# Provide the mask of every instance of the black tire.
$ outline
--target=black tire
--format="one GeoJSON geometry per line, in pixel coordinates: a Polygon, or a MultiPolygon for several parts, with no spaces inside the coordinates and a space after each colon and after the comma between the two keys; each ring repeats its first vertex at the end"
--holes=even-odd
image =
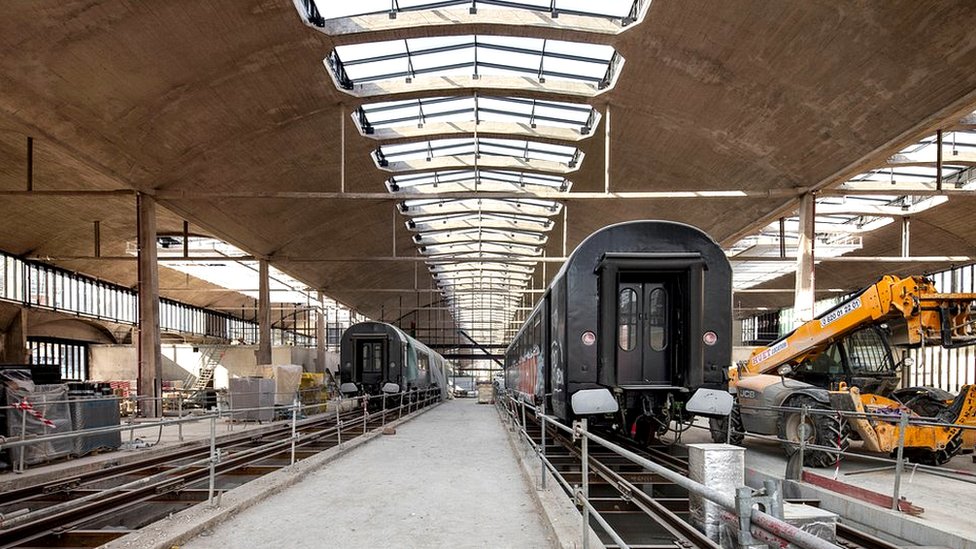
{"type": "Polygon", "coordinates": [[[709,418],[709,427],[712,440],[716,443],[730,443],[736,445],[741,445],[745,437],[739,406],[737,401],[735,401],[730,415],[719,418],[709,418]],[[732,429],[731,433],[728,432],[730,420],[732,429]]]}
{"type": "MultiPolygon", "coordinates": [[[[850,444],[850,426],[844,418],[835,414],[826,414],[812,413],[806,415],[806,429],[801,429],[801,412],[781,412],[777,422],[777,432],[780,439],[799,443],[801,432],[805,432],[808,444],[833,448],[842,451],[847,451],[850,444]]],[[[804,465],[814,467],[829,467],[844,457],[842,454],[828,451],[804,449],[804,465]]],[[[831,410],[827,406],[806,395],[798,395],[787,400],[784,406],[800,408],[806,406],[811,410],[831,410]]],[[[791,456],[799,450],[799,445],[784,442],[783,447],[787,455],[791,456]]]]}
{"type": "MultiPolygon", "coordinates": [[[[950,461],[962,448],[963,442],[962,437],[962,433],[957,433],[957,435],[951,439],[945,448],[935,451],[919,449],[906,449],[904,454],[910,461],[926,465],[936,466],[940,466],[950,461]]],[[[892,452],[891,457],[896,457],[896,452],[892,452]]]]}

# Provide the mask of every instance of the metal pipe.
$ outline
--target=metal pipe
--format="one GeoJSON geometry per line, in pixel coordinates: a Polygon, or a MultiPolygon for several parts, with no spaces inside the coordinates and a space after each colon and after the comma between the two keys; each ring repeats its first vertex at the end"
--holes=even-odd
{"type": "MultiPolygon", "coordinates": [[[[724,493],[700,484],[675,472],[638,455],[594,434],[584,431],[582,435],[619,455],[628,459],[678,485],[692,493],[699,495],[730,510],[735,510],[735,498],[731,497],[724,493]]],[[[787,523],[781,521],[756,509],[752,509],[752,521],[764,529],[808,549],[839,549],[837,546],[787,523]]]]}
{"type": "Polygon", "coordinates": [[[899,511],[899,503],[901,479],[904,466],[904,446],[906,430],[908,423],[908,414],[903,409],[898,426],[898,443],[896,456],[895,475],[892,499],[892,510],[899,511]]]}
{"type": "Polygon", "coordinates": [[[587,430],[588,419],[584,416],[580,421],[582,437],[581,442],[581,476],[582,494],[581,503],[583,504],[582,521],[582,545],[583,549],[589,549],[589,507],[584,503],[588,501],[589,495],[588,479],[589,473],[589,458],[587,430]]]}
{"type": "Polygon", "coordinates": [[[210,427],[210,451],[209,474],[208,500],[210,505],[213,506],[214,502],[215,474],[216,464],[217,458],[215,438],[216,438],[216,418],[211,416],[210,427]]]}
{"type": "Polygon", "coordinates": [[[299,401],[297,397],[293,401],[291,431],[290,458],[290,465],[294,465],[295,461],[295,449],[297,437],[296,435],[297,419],[297,413],[299,405],[299,401]]]}

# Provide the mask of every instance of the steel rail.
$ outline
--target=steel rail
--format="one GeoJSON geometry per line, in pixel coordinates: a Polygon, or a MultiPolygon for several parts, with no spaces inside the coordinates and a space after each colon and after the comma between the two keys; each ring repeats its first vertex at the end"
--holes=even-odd
{"type": "MultiPolygon", "coordinates": [[[[162,494],[177,491],[204,480],[209,476],[210,447],[199,447],[180,453],[184,459],[198,455],[203,457],[150,476],[48,507],[14,517],[6,521],[0,531],[0,548],[16,547],[49,535],[68,531],[110,514],[118,514],[120,510],[129,510],[162,494]]],[[[328,446],[317,451],[324,451],[341,444],[341,437],[344,433],[348,440],[362,435],[384,423],[389,414],[401,415],[404,408],[415,411],[427,407],[438,400],[438,395],[432,391],[414,400],[373,413],[358,407],[337,416],[329,415],[303,420],[303,432],[295,437],[291,436],[291,423],[258,434],[245,432],[233,437],[235,445],[251,443],[283,434],[290,435],[227,455],[215,468],[218,475],[223,475],[289,452],[294,441],[296,447],[305,447],[335,436],[328,446]],[[304,432],[325,425],[323,429],[304,432]]],[[[173,453],[137,463],[145,468],[156,467],[162,462],[173,461],[173,453]]],[[[106,475],[89,475],[85,483],[105,480],[106,475]]],[[[119,477],[119,471],[107,469],[109,477],[119,477]]]]}

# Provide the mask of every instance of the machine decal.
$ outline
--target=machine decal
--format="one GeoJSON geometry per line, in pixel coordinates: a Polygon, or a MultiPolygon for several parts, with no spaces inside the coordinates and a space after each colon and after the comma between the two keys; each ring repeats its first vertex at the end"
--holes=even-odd
{"type": "Polygon", "coordinates": [[[829,324],[849,313],[857,309],[861,306],[861,301],[859,296],[849,302],[845,303],[820,319],[820,324],[821,328],[825,327],[829,324]]]}
{"type": "Polygon", "coordinates": [[[784,350],[788,347],[788,343],[784,340],[768,348],[750,359],[752,364],[757,364],[778,353],[784,350]]]}

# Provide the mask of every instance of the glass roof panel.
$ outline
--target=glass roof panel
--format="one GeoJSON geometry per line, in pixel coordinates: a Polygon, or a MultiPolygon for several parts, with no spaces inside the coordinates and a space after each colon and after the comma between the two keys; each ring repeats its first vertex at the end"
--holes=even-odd
{"type": "Polygon", "coordinates": [[[548,239],[543,233],[506,231],[491,229],[478,228],[449,231],[440,231],[416,234],[413,238],[414,242],[422,245],[482,241],[509,242],[528,245],[544,245],[548,239]]]}
{"type": "Polygon", "coordinates": [[[417,38],[361,43],[337,46],[329,57],[329,66],[339,81],[340,86],[351,89],[356,84],[398,79],[413,78],[423,75],[474,75],[483,76],[523,74],[562,80],[607,85],[612,76],[609,72],[614,65],[615,51],[611,46],[606,45],[521,37],[482,35],[462,35],[417,38]]]}
{"type": "Polygon", "coordinates": [[[441,214],[480,212],[490,212],[502,214],[517,214],[535,216],[556,216],[561,212],[562,206],[559,202],[531,198],[479,199],[420,199],[408,200],[398,203],[398,208],[403,215],[414,216],[441,214]]]}
{"type": "Polygon", "coordinates": [[[356,120],[363,131],[406,126],[421,127],[427,123],[450,122],[471,122],[480,121],[514,123],[576,129],[586,134],[598,122],[600,115],[592,106],[556,101],[497,96],[469,96],[439,97],[380,102],[363,104],[356,112],[356,120]]]}
{"type": "Polygon", "coordinates": [[[407,222],[408,229],[415,231],[442,230],[463,227],[487,227],[507,229],[520,229],[538,231],[550,231],[554,225],[553,221],[540,216],[520,214],[510,214],[479,211],[448,214],[417,215],[407,222]]]}
{"type": "Polygon", "coordinates": [[[469,192],[479,191],[490,192],[569,192],[573,183],[561,176],[531,172],[521,172],[505,170],[477,169],[465,169],[463,170],[447,170],[401,175],[392,177],[385,182],[390,192],[430,193],[469,192]]]}
{"type": "Polygon", "coordinates": [[[590,0],[415,0],[359,0],[355,2],[338,2],[334,0],[312,0],[323,18],[328,19],[374,14],[440,9],[452,6],[459,6],[465,8],[473,7],[479,10],[525,10],[549,12],[554,10],[563,13],[572,13],[602,17],[625,18],[631,13],[637,3],[635,0],[603,0],[597,3],[590,0]]]}
{"type": "Polygon", "coordinates": [[[561,163],[570,166],[574,166],[581,154],[578,148],[573,146],[552,144],[530,140],[464,137],[466,138],[446,138],[398,144],[383,144],[376,149],[375,154],[382,166],[386,162],[397,162],[437,158],[448,156],[471,155],[479,154],[484,155],[509,156],[529,160],[543,160],[561,163]]]}

